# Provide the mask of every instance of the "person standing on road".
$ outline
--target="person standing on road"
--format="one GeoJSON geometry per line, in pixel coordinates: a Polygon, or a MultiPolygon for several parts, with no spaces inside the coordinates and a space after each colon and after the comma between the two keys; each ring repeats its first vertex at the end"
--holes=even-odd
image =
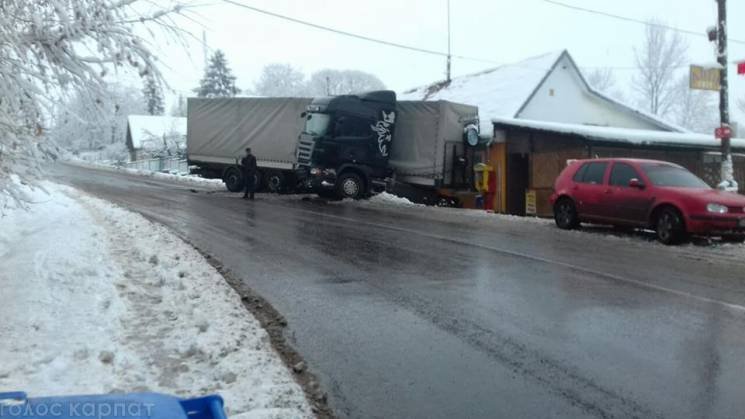
{"type": "Polygon", "coordinates": [[[251,148],[246,148],[246,155],[241,160],[241,165],[243,174],[245,189],[243,199],[248,199],[250,194],[250,199],[253,200],[256,186],[255,184],[257,169],[257,164],[255,156],[252,153],[251,148]]]}

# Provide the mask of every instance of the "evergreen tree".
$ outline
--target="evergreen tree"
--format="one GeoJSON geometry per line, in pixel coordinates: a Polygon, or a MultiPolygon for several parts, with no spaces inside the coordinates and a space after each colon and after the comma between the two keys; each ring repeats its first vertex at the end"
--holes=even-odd
{"type": "Polygon", "coordinates": [[[164,115],[164,103],[162,90],[160,84],[152,77],[147,77],[145,83],[143,90],[143,94],[145,99],[147,113],[150,115],[164,115]]]}
{"type": "Polygon", "coordinates": [[[208,66],[205,71],[205,75],[200,82],[200,87],[194,90],[199,97],[213,98],[214,97],[233,97],[240,91],[235,86],[236,77],[232,75],[232,73],[228,65],[224,54],[221,50],[217,50],[210,59],[208,66]]]}

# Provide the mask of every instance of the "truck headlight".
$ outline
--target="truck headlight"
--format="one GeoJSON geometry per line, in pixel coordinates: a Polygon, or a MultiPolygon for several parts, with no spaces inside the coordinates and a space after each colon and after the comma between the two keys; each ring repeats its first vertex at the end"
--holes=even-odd
{"type": "Polygon", "coordinates": [[[728,212],[728,208],[725,206],[720,204],[712,203],[708,203],[706,207],[707,211],[711,213],[724,214],[728,212]]]}

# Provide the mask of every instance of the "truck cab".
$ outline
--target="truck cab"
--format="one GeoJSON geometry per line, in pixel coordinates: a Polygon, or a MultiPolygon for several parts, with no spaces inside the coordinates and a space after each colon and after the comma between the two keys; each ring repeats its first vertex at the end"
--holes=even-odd
{"type": "Polygon", "coordinates": [[[300,136],[297,151],[297,161],[306,187],[322,195],[332,195],[342,198],[360,199],[373,191],[385,189],[385,183],[392,173],[388,163],[396,120],[396,96],[394,91],[376,91],[363,94],[316,98],[308,106],[302,116],[305,120],[304,128],[300,136]]]}

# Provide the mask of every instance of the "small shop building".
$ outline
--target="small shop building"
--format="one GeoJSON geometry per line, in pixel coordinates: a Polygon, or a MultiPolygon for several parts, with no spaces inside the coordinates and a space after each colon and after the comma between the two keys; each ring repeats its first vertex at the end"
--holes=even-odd
{"type": "MultiPolygon", "coordinates": [[[[718,184],[720,179],[720,145],[713,135],[694,134],[683,128],[610,97],[591,87],[567,50],[545,54],[510,64],[405,91],[398,95],[400,100],[445,100],[479,106],[481,136],[489,139],[489,145],[474,153],[464,155],[463,168],[480,167],[493,173],[493,191],[489,194],[487,207],[499,212],[519,215],[532,214],[543,216],[552,215],[548,200],[555,179],[570,159],[601,157],[635,157],[670,161],[688,168],[712,185],[718,184]]],[[[745,141],[733,140],[735,176],[741,188],[745,186],[745,141]]],[[[479,206],[463,192],[458,200],[466,207],[479,206]]],[[[475,174],[463,175],[463,179],[480,178],[475,174]]]]}
{"type": "MultiPolygon", "coordinates": [[[[491,147],[500,150],[496,157],[498,163],[494,165],[496,178],[506,180],[498,183],[495,206],[498,211],[518,215],[550,216],[552,212],[549,201],[554,181],[570,160],[577,159],[619,157],[650,159],[667,161],[681,165],[700,177],[713,186],[720,182],[720,169],[721,161],[720,142],[711,135],[631,129],[560,123],[510,118],[493,118],[494,142],[491,147]]],[[[745,139],[732,139],[732,147],[735,176],[742,193],[745,186],[745,139]]]]}

